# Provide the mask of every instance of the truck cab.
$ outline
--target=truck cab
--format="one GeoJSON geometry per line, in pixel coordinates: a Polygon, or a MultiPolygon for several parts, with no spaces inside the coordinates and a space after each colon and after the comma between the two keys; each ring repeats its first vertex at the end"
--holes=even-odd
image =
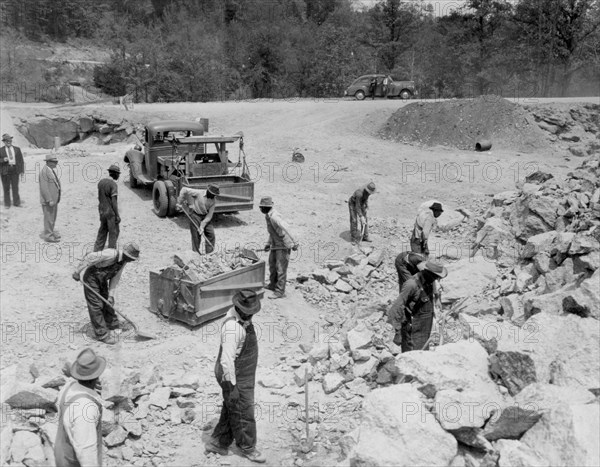
{"type": "Polygon", "coordinates": [[[243,149],[243,132],[230,136],[207,135],[204,128],[208,126],[208,121],[201,122],[191,121],[167,120],[150,123],[145,127],[142,140],[133,148],[126,152],[124,160],[129,166],[131,188],[152,186],[152,195],[155,211],[161,217],[177,215],[176,200],[183,187],[206,189],[210,183],[218,185],[221,193],[216,200],[215,213],[235,212],[253,209],[254,184],[250,179],[243,149]],[[234,164],[229,158],[229,149],[233,143],[238,143],[240,156],[244,154],[243,159],[234,164]]]}

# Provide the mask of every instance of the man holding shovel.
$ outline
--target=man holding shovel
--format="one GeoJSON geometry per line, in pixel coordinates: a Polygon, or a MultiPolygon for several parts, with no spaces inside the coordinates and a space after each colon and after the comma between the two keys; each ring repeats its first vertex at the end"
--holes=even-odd
{"type": "Polygon", "coordinates": [[[298,248],[298,244],[290,234],[287,224],[282,218],[280,214],[273,208],[274,204],[271,197],[263,197],[260,202],[259,207],[261,211],[265,216],[269,238],[264,248],[265,251],[270,251],[269,258],[269,266],[270,276],[269,285],[265,288],[274,292],[269,298],[274,299],[284,298],[290,252],[292,250],[296,251],[298,248]]]}
{"type": "Polygon", "coordinates": [[[375,183],[371,182],[363,187],[356,190],[349,199],[348,202],[350,218],[350,226],[351,240],[354,245],[358,244],[362,241],[371,242],[368,231],[367,213],[368,207],[368,197],[376,192],[375,183]]]}
{"type": "Polygon", "coordinates": [[[435,282],[447,276],[447,269],[442,265],[432,261],[425,261],[418,265],[419,272],[403,284],[401,293],[388,312],[389,319],[396,332],[394,343],[401,346],[403,352],[414,350],[427,350],[427,344],[430,337],[433,325],[436,294],[435,282]]]}
{"type": "Polygon", "coordinates": [[[214,249],[216,239],[213,226],[211,222],[213,217],[216,203],[216,197],[220,194],[220,190],[217,185],[211,184],[207,186],[206,195],[203,196],[202,190],[187,187],[183,187],[177,201],[177,208],[181,210],[183,201],[191,208],[187,212],[190,219],[190,229],[192,241],[192,250],[200,254],[201,235],[204,234],[206,242],[205,249],[206,254],[211,253],[214,249]]]}
{"type": "Polygon", "coordinates": [[[84,288],[84,295],[86,299],[91,322],[96,339],[107,344],[114,344],[119,340],[113,331],[124,327],[119,321],[116,313],[113,308],[115,291],[118,285],[124,268],[127,263],[139,259],[140,248],[134,243],[127,243],[122,250],[109,248],[101,251],[87,254],[80,262],[72,276],[74,280],[78,281],[82,280],[88,286],[84,288]],[[102,299],[106,300],[110,305],[109,307],[102,299]]]}

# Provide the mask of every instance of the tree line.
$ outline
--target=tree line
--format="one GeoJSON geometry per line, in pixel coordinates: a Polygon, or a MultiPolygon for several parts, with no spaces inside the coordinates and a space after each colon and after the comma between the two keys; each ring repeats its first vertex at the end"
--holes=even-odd
{"type": "Polygon", "coordinates": [[[511,98],[600,94],[600,0],[466,0],[463,7],[441,15],[437,4],[420,1],[382,0],[369,9],[356,10],[348,0],[109,0],[93,2],[78,0],[3,0],[0,4],[2,23],[17,29],[30,38],[63,40],[73,37],[86,38],[112,51],[110,61],[94,70],[94,84],[110,95],[132,94],[135,101],[201,101],[260,98],[339,97],[355,77],[373,72],[389,74],[395,79],[415,81],[421,98],[468,97],[494,93],[511,98]]]}

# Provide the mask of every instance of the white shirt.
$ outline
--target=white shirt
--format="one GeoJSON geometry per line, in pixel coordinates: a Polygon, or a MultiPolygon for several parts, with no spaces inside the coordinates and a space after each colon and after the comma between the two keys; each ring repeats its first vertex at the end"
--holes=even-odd
{"type": "Polygon", "coordinates": [[[6,151],[9,165],[16,165],[16,159],[14,154],[14,150],[12,146],[5,146],[6,151]]]}
{"type": "Polygon", "coordinates": [[[229,381],[234,385],[236,384],[235,365],[235,360],[240,354],[246,339],[246,332],[245,327],[251,323],[242,321],[235,309],[231,308],[225,317],[226,321],[221,328],[221,345],[222,349],[220,362],[223,368],[223,381],[229,381]],[[233,320],[228,318],[236,318],[233,320]]]}
{"type": "Polygon", "coordinates": [[[64,392],[68,390],[65,402],[63,421],[63,425],[70,443],[74,450],[81,467],[90,467],[98,465],[98,454],[97,450],[98,436],[97,427],[100,422],[101,415],[98,404],[102,405],[101,400],[95,391],[76,382],[69,386],[64,387],[59,396],[60,401],[64,392]],[[72,403],[68,403],[71,399],[80,394],[86,394],[87,398],[80,398],[72,403]],[[92,398],[95,402],[88,399],[92,398]]]}
{"type": "MultiPolygon", "coordinates": [[[[89,266],[94,266],[101,268],[110,266],[123,259],[123,252],[115,249],[108,248],[97,252],[92,252],[86,255],[75,269],[81,276],[83,281],[84,272],[89,266]]],[[[124,267],[124,265],[109,282],[109,296],[113,296],[121,278],[124,267]]]]}

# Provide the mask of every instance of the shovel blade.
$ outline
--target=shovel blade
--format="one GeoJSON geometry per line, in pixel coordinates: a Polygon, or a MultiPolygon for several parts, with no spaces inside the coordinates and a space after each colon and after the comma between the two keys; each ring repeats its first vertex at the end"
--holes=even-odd
{"type": "Polygon", "coordinates": [[[259,258],[253,250],[243,248],[241,251],[240,256],[241,256],[250,260],[255,261],[259,261],[259,258]]]}

